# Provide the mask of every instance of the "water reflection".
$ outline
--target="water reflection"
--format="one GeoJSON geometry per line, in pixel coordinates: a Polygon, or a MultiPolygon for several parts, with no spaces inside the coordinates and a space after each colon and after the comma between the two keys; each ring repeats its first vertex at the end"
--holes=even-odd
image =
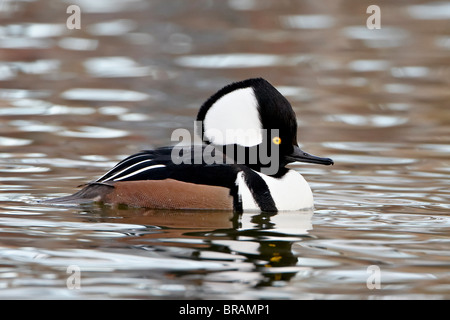
{"type": "Polygon", "coordinates": [[[250,215],[251,214],[244,214],[239,221],[239,227],[225,231],[221,229],[210,234],[225,233],[228,239],[216,239],[212,241],[214,246],[223,246],[229,250],[234,254],[238,254],[245,257],[245,261],[251,262],[254,266],[254,271],[260,274],[260,279],[254,286],[272,286],[275,282],[282,281],[288,281],[304,268],[300,265],[297,265],[298,257],[292,250],[292,245],[306,237],[312,228],[311,219],[313,212],[310,211],[292,213],[282,212],[278,214],[272,214],[262,213],[250,215]]]}
{"type": "Polygon", "coordinates": [[[400,116],[376,115],[367,115],[367,116],[355,114],[342,114],[338,115],[331,115],[324,118],[328,121],[335,122],[343,122],[343,123],[355,126],[362,126],[367,127],[371,126],[376,127],[387,127],[396,126],[404,124],[408,122],[408,118],[400,116]]]}
{"type": "Polygon", "coordinates": [[[235,281],[235,277],[227,278],[226,274],[231,269],[235,269],[237,263],[252,264],[251,271],[254,279],[259,279],[252,285],[257,286],[272,286],[274,282],[288,281],[300,271],[304,269],[301,265],[297,265],[298,257],[292,250],[292,245],[304,239],[312,228],[313,210],[293,212],[281,212],[277,214],[261,213],[253,213],[237,214],[227,211],[170,211],[135,209],[120,210],[104,207],[103,209],[93,211],[90,219],[100,216],[100,221],[114,221],[118,218],[121,223],[146,226],[145,230],[138,231],[131,237],[123,238],[122,241],[148,251],[158,250],[175,257],[183,257],[206,262],[211,261],[222,262],[226,271],[224,275],[215,274],[214,278],[219,277],[221,282],[235,281]],[[174,250],[177,246],[184,250],[174,250]]]}
{"type": "Polygon", "coordinates": [[[261,54],[235,53],[233,54],[194,56],[184,56],[176,59],[176,63],[184,67],[211,68],[249,68],[270,66],[275,65],[280,65],[283,60],[279,55],[261,54]]]}
{"type": "Polygon", "coordinates": [[[143,0],[98,0],[94,1],[86,0],[64,0],[68,5],[73,4],[77,5],[83,8],[83,12],[92,13],[108,13],[125,12],[130,11],[145,10],[149,5],[149,3],[143,0]]]}
{"type": "Polygon", "coordinates": [[[132,31],[137,27],[137,23],[135,21],[128,19],[119,19],[115,20],[107,21],[96,23],[89,25],[87,29],[90,34],[97,36],[115,36],[127,34],[128,32],[132,31]]]}
{"type": "Polygon", "coordinates": [[[383,28],[375,30],[371,30],[365,26],[352,26],[346,27],[342,29],[342,34],[351,39],[355,39],[362,40],[367,47],[372,48],[391,48],[404,46],[409,40],[410,36],[408,32],[404,29],[395,27],[387,26],[383,26],[383,28]]]}
{"type": "Polygon", "coordinates": [[[140,77],[147,76],[151,74],[152,70],[149,66],[142,66],[138,65],[135,61],[127,57],[103,57],[101,58],[92,58],[88,59],[83,63],[89,74],[96,77],[108,78],[111,77],[140,77]]]}
{"type": "Polygon", "coordinates": [[[103,128],[99,127],[87,126],[77,128],[77,131],[67,130],[58,133],[59,135],[67,137],[91,138],[95,139],[114,138],[124,137],[124,136],[128,135],[128,132],[123,130],[103,128]]]}
{"type": "Polygon", "coordinates": [[[412,5],[408,7],[408,11],[411,16],[416,19],[423,20],[446,20],[450,19],[450,3],[443,1],[441,2],[433,2],[425,4],[417,5],[412,5]]]}
{"type": "Polygon", "coordinates": [[[86,51],[92,51],[97,49],[99,42],[98,40],[83,38],[65,37],[58,41],[58,46],[62,48],[67,50],[86,51]]]}
{"type": "Polygon", "coordinates": [[[323,15],[293,15],[281,17],[281,21],[282,25],[289,28],[302,29],[324,29],[333,27],[335,24],[334,20],[331,16],[323,15]]]}
{"type": "Polygon", "coordinates": [[[68,90],[61,93],[61,97],[67,100],[78,100],[101,101],[140,101],[149,99],[151,97],[145,93],[128,90],[101,89],[87,88],[74,88],[68,90]]]}

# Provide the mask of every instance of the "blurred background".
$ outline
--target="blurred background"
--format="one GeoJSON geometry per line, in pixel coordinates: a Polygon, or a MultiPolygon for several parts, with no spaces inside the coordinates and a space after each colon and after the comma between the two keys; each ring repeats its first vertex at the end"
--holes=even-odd
{"type": "Polygon", "coordinates": [[[370,297],[449,298],[450,288],[448,268],[450,147],[450,2],[325,0],[306,1],[272,0],[185,1],[107,0],[0,0],[0,227],[0,286],[5,289],[0,297],[62,297],[75,298],[103,297],[286,298],[366,298],[370,297]],[[94,179],[124,157],[143,149],[173,144],[169,138],[175,128],[191,129],[199,106],[225,84],[253,77],[264,77],[289,99],[298,117],[300,145],[310,153],[335,159],[333,168],[292,164],[310,183],[315,196],[316,213],[299,218],[298,234],[292,231],[294,216],[279,220],[280,216],[245,216],[229,225],[229,216],[203,215],[202,224],[197,216],[156,213],[91,209],[48,208],[35,204],[38,199],[72,193],[78,185],[94,179]],[[65,286],[64,256],[83,261],[94,261],[81,269],[89,271],[90,290],[68,292],[65,286]],[[97,255],[104,261],[123,261],[110,250],[138,257],[157,249],[166,260],[152,260],[108,267],[116,271],[115,282],[95,268],[97,255]],[[207,261],[187,268],[214,270],[214,276],[191,273],[180,267],[189,276],[166,276],[175,261],[192,262],[203,255],[207,261]],[[372,292],[366,288],[366,266],[381,263],[386,286],[372,292]],[[368,29],[367,21],[373,13],[366,13],[370,5],[380,6],[380,29],[368,29]],[[80,29],[69,29],[74,12],[65,11],[71,4],[80,7],[80,29]],[[286,263],[270,270],[270,262],[281,255],[286,263]],[[147,245],[140,243],[142,234],[150,234],[147,245]],[[228,229],[215,237],[211,229],[228,229]],[[151,261],[160,266],[155,276],[151,261]],[[150,268],[143,281],[141,270],[150,268]],[[267,228],[278,235],[267,236],[267,228]],[[276,238],[276,245],[265,241],[276,238]]]}

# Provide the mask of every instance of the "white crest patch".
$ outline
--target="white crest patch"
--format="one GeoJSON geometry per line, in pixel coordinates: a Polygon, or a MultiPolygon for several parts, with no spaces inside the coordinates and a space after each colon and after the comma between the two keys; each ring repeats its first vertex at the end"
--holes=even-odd
{"type": "Polygon", "coordinates": [[[236,144],[247,147],[258,145],[263,141],[262,125],[259,117],[258,104],[253,88],[249,87],[232,91],[219,99],[211,106],[207,112],[204,120],[205,138],[214,144],[219,145],[236,144]]]}

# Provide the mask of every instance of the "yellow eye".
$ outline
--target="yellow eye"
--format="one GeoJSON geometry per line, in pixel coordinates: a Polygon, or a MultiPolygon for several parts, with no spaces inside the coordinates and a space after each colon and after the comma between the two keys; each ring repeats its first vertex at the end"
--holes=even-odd
{"type": "Polygon", "coordinates": [[[274,144],[278,145],[281,144],[281,138],[279,137],[274,137],[272,140],[274,144]]]}

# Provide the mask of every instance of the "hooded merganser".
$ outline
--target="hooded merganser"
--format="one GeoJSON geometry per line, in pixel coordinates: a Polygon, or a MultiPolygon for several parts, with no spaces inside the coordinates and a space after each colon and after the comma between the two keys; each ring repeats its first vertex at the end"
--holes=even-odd
{"type": "Polygon", "coordinates": [[[146,150],[124,159],[98,179],[85,185],[83,189],[72,195],[46,201],[46,203],[65,204],[95,202],[161,209],[206,209],[233,210],[239,212],[246,210],[277,211],[306,209],[313,207],[313,198],[310,186],[297,171],[284,167],[289,163],[297,161],[327,165],[333,165],[332,159],[313,156],[301,150],[297,144],[297,127],[296,116],[288,100],[268,82],[261,78],[253,78],[227,85],[212,96],[201,106],[197,118],[197,133],[203,140],[201,146],[189,145],[159,148],[155,150],[146,150]]]}

